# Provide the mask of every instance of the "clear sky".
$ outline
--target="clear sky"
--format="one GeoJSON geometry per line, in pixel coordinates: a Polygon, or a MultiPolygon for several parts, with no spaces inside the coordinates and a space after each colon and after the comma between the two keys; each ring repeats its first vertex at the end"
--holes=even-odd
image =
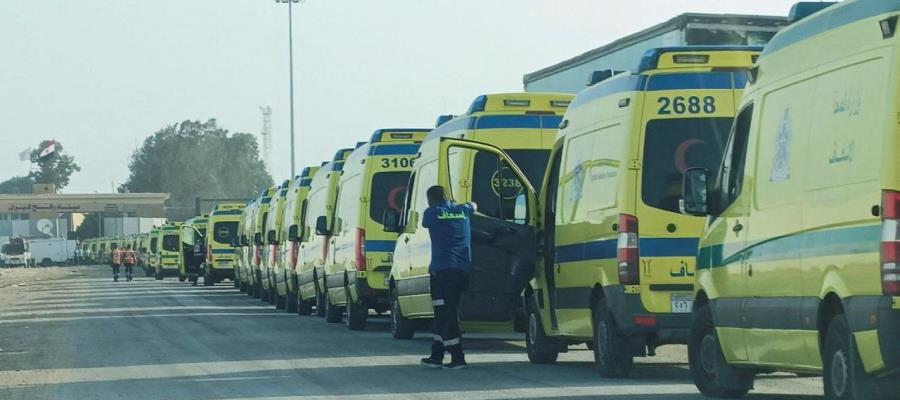
{"type": "MultiPolygon", "coordinates": [[[[184,120],[216,118],[228,130],[258,134],[262,124],[259,106],[268,105],[273,108],[273,176],[277,182],[289,176],[287,7],[270,0],[0,0],[0,180],[28,173],[28,163],[18,161],[18,153],[44,139],[58,139],[82,167],[65,192],[107,192],[127,178],[129,154],[160,127],[184,120]]],[[[463,112],[474,97],[484,93],[522,90],[522,75],[563,60],[685,12],[786,15],[794,0],[308,0],[294,9],[297,169],[331,157],[336,149],[365,139],[378,127],[431,127],[439,114],[463,112]]]]}

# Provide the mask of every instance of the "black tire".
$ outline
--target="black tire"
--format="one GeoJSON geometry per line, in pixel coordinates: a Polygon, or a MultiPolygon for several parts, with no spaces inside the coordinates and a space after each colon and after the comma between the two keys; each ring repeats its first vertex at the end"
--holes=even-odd
{"type": "Polygon", "coordinates": [[[593,352],[596,365],[602,377],[617,379],[627,377],[633,364],[633,356],[622,351],[627,347],[625,342],[618,334],[613,317],[606,306],[605,300],[601,299],[594,308],[594,348],[593,352]]]}
{"type": "Polygon", "coordinates": [[[207,272],[209,271],[205,271],[204,274],[204,285],[207,286],[213,286],[215,283],[215,279],[207,272]]]}
{"type": "Polygon", "coordinates": [[[286,296],[286,312],[291,313],[297,313],[299,304],[298,305],[297,297],[298,297],[296,293],[288,292],[286,296]]]}
{"type": "Polygon", "coordinates": [[[368,308],[363,304],[358,304],[352,301],[350,289],[345,286],[346,305],[346,317],[345,324],[349,330],[357,331],[366,329],[366,321],[368,314],[368,308]]]}
{"type": "Polygon", "coordinates": [[[156,268],[155,275],[155,280],[163,280],[163,278],[162,274],[160,270],[160,268],[156,268]]]}
{"type": "Polygon", "coordinates": [[[271,287],[267,290],[268,296],[268,303],[273,306],[276,305],[278,298],[277,290],[274,287],[270,286],[271,287]]]}
{"type": "Polygon", "coordinates": [[[823,377],[825,397],[830,400],[866,400],[879,398],[886,395],[874,389],[878,384],[875,378],[866,373],[846,318],[844,314],[838,314],[831,319],[825,337],[823,349],[823,377]]]}
{"type": "Polygon", "coordinates": [[[556,362],[563,343],[547,336],[543,328],[537,304],[536,295],[532,294],[526,301],[527,323],[525,331],[526,341],[526,351],[530,362],[536,364],[552,364],[556,362]]]}
{"type": "Polygon", "coordinates": [[[287,305],[287,300],[286,296],[279,296],[277,292],[277,289],[274,288],[272,289],[275,300],[275,308],[278,309],[285,309],[287,305]]]}
{"type": "Polygon", "coordinates": [[[308,301],[303,300],[298,288],[295,299],[296,305],[297,303],[296,310],[297,314],[301,316],[310,316],[313,312],[313,303],[308,301]]]}
{"type": "Polygon", "coordinates": [[[413,338],[415,331],[415,327],[412,321],[403,316],[396,290],[392,288],[391,293],[391,330],[393,338],[399,340],[408,340],[413,338]]]}
{"type": "Polygon", "coordinates": [[[153,272],[149,267],[145,267],[145,275],[146,277],[150,277],[153,276],[153,272]]]}
{"type": "Polygon", "coordinates": [[[325,318],[326,322],[331,323],[341,323],[343,316],[342,310],[337,306],[333,304],[326,292],[325,311],[325,318]]]}
{"type": "Polygon", "coordinates": [[[238,287],[240,292],[244,292],[246,293],[248,289],[248,286],[246,282],[242,281],[235,281],[238,283],[238,287]]]}
{"type": "Polygon", "coordinates": [[[709,397],[726,398],[739,398],[745,396],[753,386],[754,376],[752,372],[735,368],[727,364],[716,333],[711,311],[708,305],[703,305],[698,308],[694,315],[688,345],[688,355],[690,369],[695,385],[702,394],[709,397]]]}
{"type": "Polygon", "coordinates": [[[260,293],[259,299],[263,302],[269,302],[269,297],[270,295],[269,291],[264,288],[257,286],[258,289],[260,293]]]}
{"type": "Polygon", "coordinates": [[[326,305],[327,299],[325,294],[320,292],[316,289],[315,306],[315,315],[318,317],[325,317],[326,309],[326,305]]]}
{"type": "Polygon", "coordinates": [[[233,277],[231,278],[233,286],[233,287],[237,289],[240,289],[241,285],[240,282],[233,277]]]}
{"type": "Polygon", "coordinates": [[[198,284],[198,277],[194,276],[195,277],[191,277],[190,281],[191,281],[192,286],[197,286],[198,284]]]}
{"type": "Polygon", "coordinates": [[[181,275],[178,277],[178,281],[181,282],[185,282],[187,278],[186,276],[181,275]]]}

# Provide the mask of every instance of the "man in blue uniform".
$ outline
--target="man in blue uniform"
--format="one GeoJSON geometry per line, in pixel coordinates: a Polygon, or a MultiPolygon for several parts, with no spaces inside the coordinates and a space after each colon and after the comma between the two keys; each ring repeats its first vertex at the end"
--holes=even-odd
{"type": "Polygon", "coordinates": [[[461,296],[468,282],[471,263],[471,217],[476,208],[475,203],[455,204],[448,201],[443,186],[432,186],[427,191],[428,207],[423,214],[422,225],[429,230],[431,242],[431,261],[429,266],[431,295],[434,312],[434,338],[430,357],[422,359],[422,364],[436,368],[461,369],[467,367],[460,341],[461,337],[458,320],[458,307],[461,296]],[[451,363],[443,364],[444,352],[451,354],[451,363]]]}

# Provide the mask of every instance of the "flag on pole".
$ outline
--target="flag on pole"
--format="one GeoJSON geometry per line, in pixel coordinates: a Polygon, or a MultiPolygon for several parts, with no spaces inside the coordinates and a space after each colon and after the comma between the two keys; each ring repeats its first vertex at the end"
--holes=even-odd
{"type": "Polygon", "coordinates": [[[19,153],[19,160],[22,161],[29,161],[30,159],[30,155],[33,149],[29,147],[19,153]]]}
{"type": "Polygon", "coordinates": [[[39,155],[39,158],[44,158],[53,154],[56,150],[56,146],[57,142],[51,141],[46,148],[43,149],[39,155]]]}

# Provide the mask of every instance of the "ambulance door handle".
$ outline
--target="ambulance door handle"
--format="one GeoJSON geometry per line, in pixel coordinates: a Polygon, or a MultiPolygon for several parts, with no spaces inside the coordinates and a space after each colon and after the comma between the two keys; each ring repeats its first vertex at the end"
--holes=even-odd
{"type": "Polygon", "coordinates": [[[733,230],[733,232],[737,233],[743,230],[743,225],[738,222],[739,223],[735,224],[732,230],[733,230]]]}
{"type": "Polygon", "coordinates": [[[748,264],[748,274],[751,278],[753,274],[752,265],[752,264],[748,264]]]}
{"type": "Polygon", "coordinates": [[[404,239],[404,243],[408,243],[410,240],[409,236],[406,236],[404,239]]]}

